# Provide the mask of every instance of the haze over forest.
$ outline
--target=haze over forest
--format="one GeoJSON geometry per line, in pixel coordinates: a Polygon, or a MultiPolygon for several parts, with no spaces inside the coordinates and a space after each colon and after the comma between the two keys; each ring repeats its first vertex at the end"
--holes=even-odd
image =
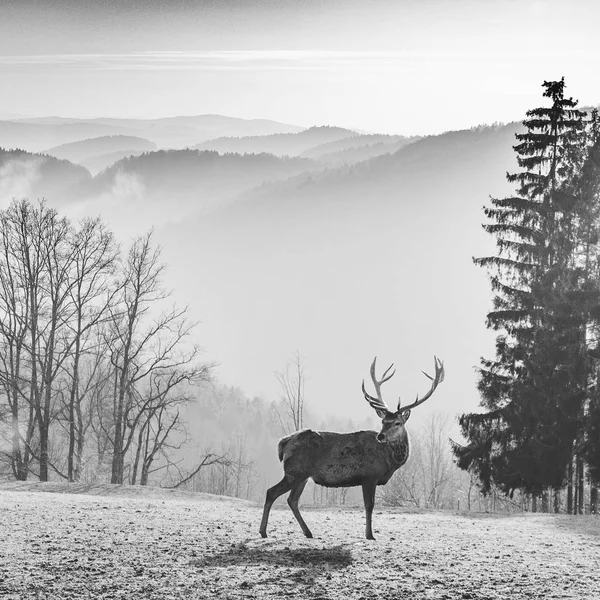
{"type": "MultiPolygon", "coordinates": [[[[50,144],[73,136],[70,119],[54,119],[50,127],[46,122],[11,122],[15,137],[22,126],[22,150],[4,150],[0,156],[1,192],[4,207],[14,197],[43,198],[69,216],[101,215],[123,242],[154,227],[156,240],[162,245],[168,283],[179,303],[189,304],[201,324],[196,334],[209,359],[218,362],[218,379],[253,395],[272,398],[279,394],[273,372],[284,367],[296,350],[304,357],[307,377],[306,404],[315,414],[361,418],[368,414],[359,390],[373,356],[398,365],[397,393],[415,395],[426,383],[419,371],[430,368],[435,353],[446,360],[448,374],[443,403],[433,408],[452,415],[477,406],[473,367],[492,341],[482,324],[489,306],[487,281],[470,259],[489,250],[489,241],[480,228],[482,206],[488,193],[499,195],[507,190],[503,174],[515,166],[511,148],[518,124],[479,127],[428,137],[374,136],[334,127],[295,128],[282,123],[280,133],[268,133],[278,124],[270,122],[263,136],[221,136],[199,143],[200,149],[155,148],[167,134],[158,123],[111,122],[110,128],[139,134],[84,137],[109,131],[85,120],[77,123],[77,134],[84,138],[34,152],[37,140],[46,138],[50,144]],[[83,166],[104,159],[107,165],[94,176],[83,166]],[[234,154],[235,144],[245,149],[234,154]]],[[[177,135],[191,136],[203,118],[179,119],[177,135]]],[[[231,120],[220,116],[226,133],[231,120]]]]}

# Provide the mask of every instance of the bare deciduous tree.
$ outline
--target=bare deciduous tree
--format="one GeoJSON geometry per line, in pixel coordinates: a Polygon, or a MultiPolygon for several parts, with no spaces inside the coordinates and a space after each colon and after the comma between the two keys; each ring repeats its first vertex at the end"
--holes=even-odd
{"type": "Polygon", "coordinates": [[[19,206],[14,202],[10,209],[0,214],[0,242],[1,246],[0,267],[0,341],[1,347],[0,356],[1,366],[0,381],[7,403],[6,418],[11,420],[4,434],[9,442],[10,451],[8,457],[12,473],[17,480],[26,480],[29,474],[30,464],[33,457],[31,450],[35,428],[35,415],[32,404],[28,402],[29,390],[27,373],[30,363],[27,342],[29,327],[30,302],[29,298],[30,286],[26,285],[25,266],[21,259],[25,250],[22,246],[23,215],[19,206]]]}
{"type": "Polygon", "coordinates": [[[50,468],[63,475],[50,461],[49,446],[50,429],[57,416],[56,397],[60,390],[59,374],[69,351],[71,340],[67,327],[71,314],[69,298],[69,276],[73,261],[72,247],[69,242],[73,232],[71,224],[42,202],[36,207],[26,200],[15,201],[3,212],[1,221],[3,246],[3,305],[4,339],[9,358],[5,363],[5,379],[15,427],[13,438],[13,463],[20,477],[24,477],[24,468],[30,469],[30,460],[23,461],[23,455],[18,445],[25,444],[27,456],[37,459],[40,479],[47,482],[50,468]],[[21,402],[27,403],[30,415],[25,436],[20,433],[18,422],[21,402]],[[33,429],[37,429],[37,440],[34,440],[33,429]]]}
{"type": "Polygon", "coordinates": [[[16,479],[25,480],[30,472],[47,482],[51,472],[72,482],[80,478],[84,462],[96,456],[96,473],[102,470],[105,456],[111,455],[111,482],[123,483],[126,466],[132,482],[148,483],[150,474],[170,464],[168,452],[179,447],[183,439],[179,408],[193,398],[192,386],[209,378],[211,365],[199,361],[199,348],[192,342],[193,323],[189,321],[187,308],[163,307],[169,295],[162,287],[163,265],[159,262],[160,250],[152,246],[152,233],[136,240],[123,260],[111,234],[99,219],[86,219],[76,226],[42,202],[37,205],[21,199],[0,213],[0,439],[2,456],[16,479]],[[83,454],[90,436],[96,436],[86,459],[83,454]]]}
{"type": "Polygon", "coordinates": [[[454,499],[452,483],[460,473],[452,460],[451,447],[448,439],[449,429],[449,416],[434,413],[430,415],[420,429],[417,436],[411,442],[411,457],[403,469],[396,473],[384,493],[384,500],[391,505],[413,504],[418,507],[440,508],[445,504],[451,504],[454,499]]]}
{"type": "Polygon", "coordinates": [[[449,416],[432,412],[421,431],[420,438],[424,472],[424,491],[427,505],[434,508],[440,508],[446,491],[452,479],[455,469],[450,452],[449,433],[449,416]]]}
{"type": "MultiPolygon", "coordinates": [[[[147,424],[146,434],[150,435],[150,420],[160,417],[162,423],[165,416],[164,408],[173,407],[189,398],[180,391],[183,384],[195,384],[208,379],[212,365],[199,362],[200,349],[190,341],[194,325],[187,318],[188,309],[172,308],[166,312],[160,310],[160,304],[170,296],[162,287],[162,275],[164,267],[160,262],[160,248],[152,248],[152,232],[135,240],[123,265],[123,280],[120,287],[120,303],[114,311],[108,344],[114,379],[113,425],[111,435],[113,453],[111,475],[111,483],[124,483],[125,457],[139,435],[140,428],[147,424]]],[[[151,463],[157,453],[152,451],[145,456],[151,463]]],[[[162,440],[160,432],[154,441],[162,440]]]]}
{"type": "Polygon", "coordinates": [[[287,435],[292,432],[301,430],[304,426],[305,377],[305,370],[303,358],[297,350],[293,355],[291,361],[286,365],[285,370],[274,372],[280,387],[280,393],[279,402],[274,405],[277,419],[282,435],[287,435]]]}
{"type": "Polygon", "coordinates": [[[100,374],[100,355],[97,351],[99,346],[103,346],[97,327],[105,321],[115,299],[117,288],[111,280],[114,273],[117,257],[117,248],[112,235],[99,219],[86,219],[75,233],[72,240],[73,256],[72,283],[69,287],[73,309],[73,317],[71,326],[73,341],[71,354],[65,372],[69,381],[66,405],[64,411],[68,425],[68,435],[69,443],[67,459],[67,476],[70,481],[77,481],[80,475],[81,463],[85,441],[86,426],[83,415],[83,404],[87,401],[91,387],[97,382],[96,376],[100,374]],[[81,374],[81,362],[86,359],[90,367],[90,376],[82,381],[81,374]]]}

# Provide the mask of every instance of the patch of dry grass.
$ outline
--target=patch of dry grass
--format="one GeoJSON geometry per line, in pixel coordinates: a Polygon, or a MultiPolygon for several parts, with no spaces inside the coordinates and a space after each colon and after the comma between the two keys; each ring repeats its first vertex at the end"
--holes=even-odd
{"type": "Polygon", "coordinates": [[[287,506],[272,511],[268,539],[261,539],[258,530],[262,507],[248,502],[211,496],[144,488],[106,486],[87,488],[54,484],[0,484],[0,597],[7,600],[90,598],[164,599],[229,598],[304,598],[321,599],[398,598],[466,599],[595,598],[600,587],[600,518],[541,515],[504,516],[375,510],[375,543],[364,539],[364,517],[361,509],[302,509],[316,539],[305,539],[287,506]]]}

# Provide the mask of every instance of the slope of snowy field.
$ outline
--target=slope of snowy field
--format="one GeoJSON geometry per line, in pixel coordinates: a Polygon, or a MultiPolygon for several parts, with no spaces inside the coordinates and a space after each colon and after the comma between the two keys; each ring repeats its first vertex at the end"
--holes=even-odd
{"type": "Polygon", "coordinates": [[[364,517],[361,507],[301,509],[316,538],[305,540],[285,502],[272,510],[268,539],[261,539],[258,530],[262,507],[251,502],[208,495],[124,486],[69,486],[65,484],[1,483],[0,488],[0,597],[6,600],[49,598],[195,599],[200,598],[282,598],[287,597],[320,599],[397,598],[467,599],[594,598],[600,588],[600,519],[592,516],[576,517],[548,515],[496,515],[476,513],[420,512],[376,507],[374,518],[375,542],[364,540],[364,517]]]}

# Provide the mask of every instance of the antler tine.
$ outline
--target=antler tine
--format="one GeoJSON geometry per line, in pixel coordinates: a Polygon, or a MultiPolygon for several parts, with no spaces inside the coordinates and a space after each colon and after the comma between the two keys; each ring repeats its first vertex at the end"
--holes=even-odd
{"type": "MultiPolygon", "coordinates": [[[[406,409],[411,409],[421,404],[431,397],[437,387],[444,379],[445,373],[444,369],[443,362],[434,355],[435,372],[435,376],[433,377],[424,371],[423,370],[424,375],[432,381],[432,385],[429,391],[421,398],[417,395],[415,402],[403,408],[406,409]]],[[[400,402],[398,407],[400,409],[400,402]]]]}
{"type": "Polygon", "coordinates": [[[390,373],[394,365],[390,365],[385,371],[381,379],[378,380],[375,373],[376,367],[376,361],[377,357],[375,357],[371,365],[370,370],[371,377],[377,394],[377,398],[370,395],[365,389],[364,378],[362,384],[362,390],[365,398],[374,409],[383,410],[387,412],[392,412],[388,407],[384,401],[381,394],[381,385],[390,379],[395,374],[395,370],[390,373]]]}
{"type": "Polygon", "coordinates": [[[375,373],[376,367],[376,361],[377,357],[375,357],[370,368],[370,372],[373,383],[376,390],[377,396],[380,401],[384,403],[381,393],[381,385],[390,379],[395,373],[395,368],[392,373],[388,375],[389,371],[394,367],[393,363],[386,369],[381,379],[382,380],[378,380],[375,373]]]}
{"type": "Polygon", "coordinates": [[[385,403],[377,398],[374,397],[369,394],[368,393],[365,388],[364,379],[362,385],[362,390],[365,398],[370,405],[375,409],[385,410],[389,412],[389,409],[385,403]]]}

